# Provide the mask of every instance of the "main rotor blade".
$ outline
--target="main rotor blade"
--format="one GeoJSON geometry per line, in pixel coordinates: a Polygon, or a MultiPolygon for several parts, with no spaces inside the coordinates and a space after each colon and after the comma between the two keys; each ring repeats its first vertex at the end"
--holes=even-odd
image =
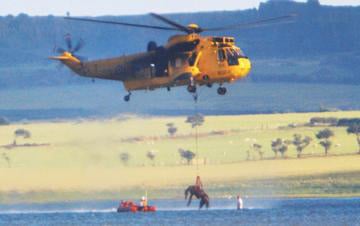
{"type": "Polygon", "coordinates": [[[70,33],[66,34],[64,38],[65,38],[65,41],[67,46],[68,52],[71,52],[72,50],[72,39],[70,34],[68,34],[70,33]]]}
{"type": "Polygon", "coordinates": [[[297,15],[295,14],[291,14],[289,15],[283,16],[265,19],[252,22],[243,23],[226,26],[222,27],[208,28],[204,28],[201,30],[206,31],[218,31],[234,29],[243,29],[257,27],[265,26],[270,25],[276,23],[284,23],[293,22],[295,17],[297,17],[297,15]]]}
{"type": "Polygon", "coordinates": [[[158,14],[152,13],[150,13],[150,15],[174,27],[178,29],[175,30],[180,30],[185,32],[187,33],[191,33],[193,32],[186,27],[173,21],[166,18],[158,14]]]}
{"type": "Polygon", "coordinates": [[[115,25],[119,25],[135,27],[142,28],[152,29],[165,30],[173,31],[178,29],[173,28],[169,27],[156,26],[146,25],[140,24],[128,23],[113,21],[102,20],[85,18],[84,18],[65,17],[64,18],[64,19],[77,21],[81,21],[97,23],[110,24],[115,25]]]}
{"type": "Polygon", "coordinates": [[[57,49],[56,47],[56,52],[60,54],[64,54],[62,53],[66,52],[66,50],[60,47],[58,47],[57,49]]]}
{"type": "Polygon", "coordinates": [[[84,45],[84,40],[82,39],[80,39],[77,43],[72,52],[73,53],[75,53],[81,49],[84,45]]]}

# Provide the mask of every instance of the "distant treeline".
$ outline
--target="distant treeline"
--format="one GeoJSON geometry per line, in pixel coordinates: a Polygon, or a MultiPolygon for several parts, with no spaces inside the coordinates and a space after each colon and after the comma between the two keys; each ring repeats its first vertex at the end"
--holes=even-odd
{"type": "Polygon", "coordinates": [[[315,117],[310,119],[310,126],[323,125],[333,126],[344,127],[348,127],[354,124],[356,124],[360,125],[360,118],[340,118],[340,119],[333,117],[315,117]]]}
{"type": "MultiPolygon", "coordinates": [[[[198,13],[176,14],[166,15],[170,18],[182,24],[186,24],[194,22],[204,27],[216,27],[295,13],[298,15],[295,22],[256,28],[208,33],[202,35],[224,35],[233,36],[237,39],[237,43],[254,62],[255,68],[251,77],[256,81],[283,81],[329,83],[338,82],[343,83],[360,84],[360,7],[340,7],[320,6],[317,1],[311,0],[305,4],[291,1],[273,1],[261,4],[259,9],[198,13]]],[[[160,31],[68,21],[60,17],[49,16],[43,17],[31,17],[25,14],[15,16],[9,15],[0,18],[0,87],[4,87],[77,83],[85,80],[71,77],[67,70],[58,71],[55,63],[47,61],[46,57],[53,54],[52,50],[57,46],[64,46],[63,37],[65,33],[71,33],[75,40],[81,37],[85,40],[86,46],[81,53],[91,59],[126,54],[145,50],[147,43],[153,40],[161,44],[165,44],[169,36],[175,32],[160,31]]],[[[139,16],[107,16],[100,19],[116,20],[127,22],[159,25],[163,24],[147,15],[139,16]]]]}

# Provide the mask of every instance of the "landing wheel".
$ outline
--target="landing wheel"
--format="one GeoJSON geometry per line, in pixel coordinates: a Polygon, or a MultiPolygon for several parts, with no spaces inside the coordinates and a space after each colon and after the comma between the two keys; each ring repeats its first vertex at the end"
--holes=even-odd
{"type": "Polygon", "coordinates": [[[227,91],[228,90],[224,87],[220,87],[217,89],[217,93],[220,95],[225,95],[227,91]]]}
{"type": "Polygon", "coordinates": [[[209,83],[205,85],[209,88],[212,88],[213,84],[209,83]]]}
{"type": "Polygon", "coordinates": [[[196,91],[196,86],[194,85],[188,85],[187,90],[189,93],[195,93],[196,91]]]}
{"type": "Polygon", "coordinates": [[[131,94],[129,93],[128,95],[124,96],[124,101],[127,102],[131,99],[130,98],[131,94]]]}
{"type": "Polygon", "coordinates": [[[171,88],[169,87],[167,87],[167,91],[171,91],[171,88]]]}

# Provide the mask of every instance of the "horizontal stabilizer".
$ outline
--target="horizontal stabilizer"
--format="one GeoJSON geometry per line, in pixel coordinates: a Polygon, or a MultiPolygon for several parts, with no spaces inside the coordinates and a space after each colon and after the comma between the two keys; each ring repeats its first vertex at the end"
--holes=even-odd
{"type": "Polygon", "coordinates": [[[65,52],[63,55],[59,56],[52,56],[48,58],[52,60],[64,61],[68,61],[76,63],[81,63],[81,62],[78,58],[74,57],[71,53],[65,52]]]}
{"type": "Polygon", "coordinates": [[[67,56],[52,56],[50,57],[49,58],[49,59],[56,60],[69,60],[71,59],[67,56]]]}

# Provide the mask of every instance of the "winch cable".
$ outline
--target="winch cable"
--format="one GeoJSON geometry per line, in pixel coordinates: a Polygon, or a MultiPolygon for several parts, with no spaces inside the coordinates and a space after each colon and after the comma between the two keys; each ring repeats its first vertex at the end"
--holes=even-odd
{"type": "MultiPolygon", "coordinates": [[[[196,160],[196,166],[197,174],[199,177],[199,161],[198,144],[198,125],[196,125],[195,128],[195,144],[196,160]]],[[[197,91],[196,93],[197,97],[195,101],[195,116],[199,115],[198,114],[198,96],[199,98],[197,91]]]]}

